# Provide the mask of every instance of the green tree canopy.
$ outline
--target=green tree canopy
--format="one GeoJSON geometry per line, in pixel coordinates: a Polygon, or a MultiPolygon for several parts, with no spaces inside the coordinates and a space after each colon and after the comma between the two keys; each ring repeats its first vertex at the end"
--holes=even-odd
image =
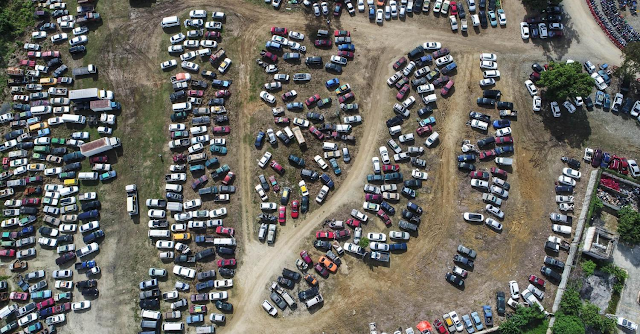
{"type": "Polygon", "coordinates": [[[548,70],[541,73],[541,78],[537,84],[546,88],[545,93],[545,97],[550,100],[557,101],[561,101],[578,96],[588,96],[594,88],[594,80],[590,77],[588,73],[582,72],[580,64],[576,62],[567,64],[551,62],[548,70]]]}
{"type": "Polygon", "coordinates": [[[548,5],[556,5],[560,4],[561,0],[550,0],[552,1],[544,0],[522,0],[523,5],[527,7],[529,9],[537,10],[541,10],[547,8],[548,5]]]}
{"type": "Polygon", "coordinates": [[[600,333],[613,333],[615,328],[615,323],[613,320],[606,317],[600,313],[600,309],[595,305],[587,302],[583,305],[580,316],[585,325],[591,327],[596,331],[600,333]]]}
{"type": "Polygon", "coordinates": [[[619,210],[618,215],[618,233],[620,236],[620,240],[628,243],[634,245],[640,243],[640,213],[636,212],[630,206],[626,206],[619,210]]]}
{"type": "Polygon", "coordinates": [[[580,311],[582,307],[582,302],[578,290],[571,288],[567,288],[563,295],[559,306],[559,310],[564,314],[569,315],[578,316],[580,311]]]}
{"type": "Polygon", "coordinates": [[[500,332],[503,334],[520,334],[524,332],[528,329],[534,328],[542,322],[543,322],[545,318],[545,314],[536,307],[518,307],[515,313],[506,321],[500,324],[500,332]]]}
{"type": "Polygon", "coordinates": [[[616,73],[618,75],[629,79],[633,77],[640,72],[640,42],[630,42],[622,51],[624,60],[622,64],[618,69],[616,73]]]}
{"type": "Polygon", "coordinates": [[[585,334],[585,327],[583,322],[579,317],[570,315],[561,314],[556,316],[556,318],[552,330],[554,334],[585,334]]]}

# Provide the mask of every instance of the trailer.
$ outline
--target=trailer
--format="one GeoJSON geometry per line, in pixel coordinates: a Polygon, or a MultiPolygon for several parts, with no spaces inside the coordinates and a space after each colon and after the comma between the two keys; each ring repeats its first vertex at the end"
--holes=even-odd
{"type": "Polygon", "coordinates": [[[288,305],[291,309],[293,309],[297,308],[297,305],[293,298],[281,287],[276,282],[272,282],[271,289],[274,292],[278,293],[288,305]]]}
{"type": "MultiPolygon", "coordinates": [[[[99,96],[98,94],[100,89],[96,88],[88,88],[86,89],[70,90],[69,93],[69,99],[74,102],[84,102],[93,100],[97,100],[99,96]]],[[[75,69],[74,71],[74,76],[75,74],[75,69]]]]}
{"type": "Polygon", "coordinates": [[[195,238],[195,242],[199,244],[214,244],[215,236],[209,235],[196,235],[195,238]]]}
{"type": "Polygon", "coordinates": [[[74,77],[81,76],[96,74],[97,73],[97,69],[95,65],[91,64],[85,67],[76,68],[72,70],[72,73],[74,77]]]}
{"type": "Polygon", "coordinates": [[[300,147],[306,147],[306,142],[303,135],[301,130],[300,127],[296,126],[291,129],[292,130],[297,141],[300,147]]]}
{"type": "Polygon", "coordinates": [[[90,109],[95,112],[99,112],[116,110],[120,110],[122,108],[121,107],[120,103],[108,100],[93,100],[95,101],[90,101],[89,108],[90,109]]]}
{"type": "Polygon", "coordinates": [[[115,137],[104,137],[87,143],[80,146],[80,153],[85,157],[90,157],[107,151],[121,146],[121,142],[119,138],[115,137]]]}

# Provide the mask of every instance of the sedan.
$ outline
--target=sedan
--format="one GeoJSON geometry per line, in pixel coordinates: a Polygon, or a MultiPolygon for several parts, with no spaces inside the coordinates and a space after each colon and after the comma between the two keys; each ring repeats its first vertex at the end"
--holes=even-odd
{"type": "Polygon", "coordinates": [[[88,40],[87,36],[83,35],[79,36],[77,36],[68,41],[71,46],[82,45],[80,44],[85,44],[88,40]]]}
{"type": "Polygon", "coordinates": [[[490,204],[487,204],[485,208],[485,211],[492,214],[498,218],[501,219],[505,218],[504,217],[504,212],[502,211],[498,208],[490,204]]]}
{"type": "Polygon", "coordinates": [[[522,22],[520,23],[521,33],[521,38],[524,40],[528,40],[530,37],[530,33],[528,24],[526,22],[522,22]]]}
{"type": "Polygon", "coordinates": [[[537,95],[538,92],[536,87],[531,80],[526,80],[525,82],[525,86],[527,89],[530,95],[533,96],[537,95]]]}

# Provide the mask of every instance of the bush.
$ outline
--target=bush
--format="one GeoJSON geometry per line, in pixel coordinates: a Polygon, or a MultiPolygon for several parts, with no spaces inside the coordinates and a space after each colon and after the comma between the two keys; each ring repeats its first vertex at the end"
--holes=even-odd
{"type": "Polygon", "coordinates": [[[600,309],[595,305],[586,301],[582,308],[580,317],[586,326],[588,326],[592,328],[596,331],[600,333],[612,333],[615,329],[615,323],[613,320],[606,317],[600,314],[600,309]]]}
{"type": "Polygon", "coordinates": [[[615,294],[620,294],[624,285],[625,281],[628,276],[628,273],[621,268],[616,266],[613,264],[608,264],[608,265],[602,268],[602,271],[613,275],[616,279],[613,289],[615,294]]]}
{"type": "Polygon", "coordinates": [[[592,276],[596,268],[596,264],[593,261],[589,260],[587,261],[583,261],[581,265],[581,267],[585,275],[586,276],[592,276]]]}
{"type": "Polygon", "coordinates": [[[581,319],[577,316],[564,314],[561,313],[556,315],[555,323],[552,328],[552,332],[556,334],[585,334],[585,328],[584,324],[581,319]]]}
{"type": "Polygon", "coordinates": [[[370,241],[368,238],[364,237],[362,237],[359,242],[359,246],[363,248],[365,248],[369,245],[370,241]]]}
{"type": "Polygon", "coordinates": [[[563,314],[567,315],[578,316],[580,311],[582,307],[582,302],[578,290],[573,288],[567,288],[564,293],[560,302],[559,309],[563,314]]]}
{"type": "Polygon", "coordinates": [[[500,332],[503,334],[522,334],[524,331],[536,328],[544,321],[546,316],[536,307],[518,307],[513,315],[506,321],[500,324],[500,332]]]}
{"type": "Polygon", "coordinates": [[[618,233],[620,236],[620,240],[621,240],[632,245],[640,244],[640,214],[632,209],[628,206],[623,206],[618,212],[618,233]]]}

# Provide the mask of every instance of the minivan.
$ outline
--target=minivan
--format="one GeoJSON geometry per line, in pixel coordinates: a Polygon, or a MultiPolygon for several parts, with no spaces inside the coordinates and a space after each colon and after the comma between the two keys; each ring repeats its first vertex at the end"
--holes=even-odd
{"type": "Polygon", "coordinates": [[[52,107],[50,106],[33,106],[35,107],[31,107],[30,112],[31,110],[32,115],[36,116],[41,115],[48,114],[52,112],[52,107]]]}
{"type": "Polygon", "coordinates": [[[170,231],[168,230],[149,230],[148,233],[148,237],[151,238],[170,238],[170,231]]]}
{"type": "Polygon", "coordinates": [[[78,179],[81,180],[97,180],[98,178],[98,173],[96,172],[82,172],[78,174],[78,179]]]}
{"type": "Polygon", "coordinates": [[[169,16],[171,17],[167,17],[163,18],[161,24],[162,28],[167,28],[177,26],[180,24],[179,19],[177,16],[169,16]]]}
{"type": "Polygon", "coordinates": [[[394,136],[400,133],[401,131],[402,130],[400,125],[397,125],[390,128],[389,129],[389,134],[392,136],[394,136]]]}
{"type": "Polygon", "coordinates": [[[165,185],[165,191],[178,192],[182,192],[182,185],[176,184],[169,184],[169,183],[165,185]]]}
{"type": "Polygon", "coordinates": [[[172,105],[172,108],[173,112],[184,112],[189,111],[193,108],[192,107],[191,103],[187,102],[182,102],[184,103],[176,103],[172,105]]]}
{"type": "Polygon", "coordinates": [[[323,142],[323,150],[328,151],[334,151],[338,149],[338,145],[334,143],[328,142],[323,142]]]}
{"type": "Polygon", "coordinates": [[[180,322],[164,322],[162,326],[162,330],[165,331],[183,331],[184,329],[184,323],[180,322]]]}

